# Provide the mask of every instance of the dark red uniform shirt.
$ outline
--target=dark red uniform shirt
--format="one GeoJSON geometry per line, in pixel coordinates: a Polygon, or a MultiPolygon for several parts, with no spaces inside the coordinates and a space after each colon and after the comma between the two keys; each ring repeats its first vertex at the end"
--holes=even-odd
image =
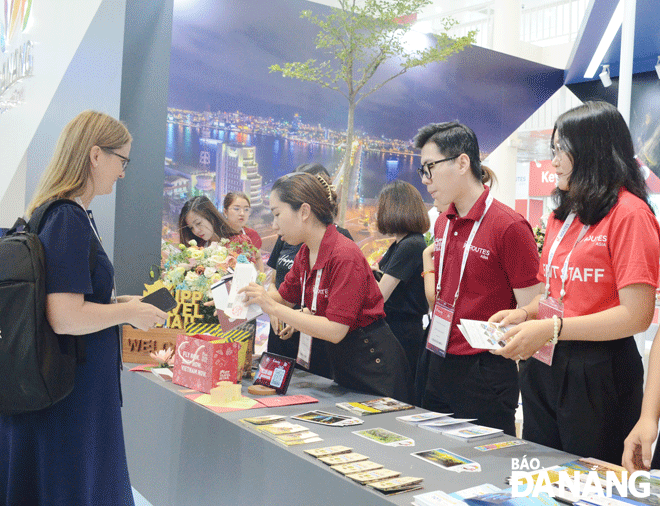
{"type": "MultiPolygon", "coordinates": [[[[517,303],[512,289],[528,287],[538,283],[536,276],[539,264],[539,257],[531,226],[522,216],[498,201],[494,199],[473,240],[463,276],[448,343],[447,353],[457,355],[469,355],[484,351],[471,347],[457,328],[460,319],[487,320],[495,313],[504,309],[514,309],[517,303]]],[[[436,273],[435,279],[436,287],[442,240],[445,227],[449,227],[444,263],[440,299],[452,305],[457,288],[464,248],[475,221],[480,219],[484,211],[489,189],[485,190],[465,217],[459,217],[454,204],[437,218],[435,225],[434,266],[436,273]]]]}
{"type": "Polygon", "coordinates": [[[305,286],[305,307],[312,308],[313,290],[318,269],[322,269],[317,301],[316,314],[327,318],[331,321],[350,326],[349,331],[364,327],[385,316],[383,297],[366,259],[358,246],[352,241],[338,233],[334,225],[329,225],[322,239],[317,259],[313,267],[309,269],[309,249],[304,243],[296,256],[292,267],[279,288],[280,295],[290,303],[301,304],[301,289],[305,271],[307,275],[305,286]]]}

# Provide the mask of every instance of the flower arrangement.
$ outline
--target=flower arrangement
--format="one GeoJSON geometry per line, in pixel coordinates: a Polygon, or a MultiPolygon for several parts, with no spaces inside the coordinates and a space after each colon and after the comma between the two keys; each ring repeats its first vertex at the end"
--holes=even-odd
{"type": "MultiPolygon", "coordinates": [[[[245,261],[259,252],[252,244],[231,242],[227,238],[204,247],[197,246],[197,241],[191,240],[188,246],[181,244],[163,241],[161,249],[161,269],[158,277],[152,268],[151,275],[152,279],[160,278],[164,286],[170,290],[199,292],[203,294],[202,303],[209,300],[210,286],[229,273],[229,268],[234,268],[239,261],[245,261]]],[[[217,323],[217,319],[213,314],[216,309],[212,306],[204,306],[200,303],[200,310],[203,314],[202,323],[217,323]]]]}
{"type": "Polygon", "coordinates": [[[157,363],[156,367],[161,368],[167,368],[172,369],[174,362],[174,349],[168,346],[167,350],[158,350],[158,353],[151,352],[150,355],[157,363]]]}
{"type": "Polygon", "coordinates": [[[544,243],[545,237],[545,227],[541,227],[537,226],[538,227],[533,227],[534,238],[537,245],[537,247],[539,255],[541,255],[544,243]]]}

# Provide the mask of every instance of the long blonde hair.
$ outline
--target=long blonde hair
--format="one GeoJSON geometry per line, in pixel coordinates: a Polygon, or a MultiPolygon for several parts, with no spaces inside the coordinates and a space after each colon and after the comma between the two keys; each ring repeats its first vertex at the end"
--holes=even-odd
{"type": "Polygon", "coordinates": [[[58,139],[54,153],[40,181],[26,212],[28,218],[37,207],[53,198],[72,198],[83,194],[91,177],[91,165],[90,154],[92,147],[97,146],[104,149],[111,150],[118,149],[131,142],[132,138],[126,127],[122,123],[108,115],[97,111],[87,110],[79,114],[65,126],[58,139]]]}

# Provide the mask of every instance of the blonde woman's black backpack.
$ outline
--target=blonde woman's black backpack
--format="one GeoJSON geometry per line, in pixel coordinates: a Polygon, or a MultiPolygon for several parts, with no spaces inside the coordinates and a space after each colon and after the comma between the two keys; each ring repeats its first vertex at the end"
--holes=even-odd
{"type": "MultiPolygon", "coordinates": [[[[49,212],[62,205],[79,205],[68,199],[51,200],[34,210],[28,223],[20,217],[14,225],[0,240],[0,415],[6,416],[38,411],[49,407],[66,397],[73,390],[76,364],[84,361],[84,338],[55,334],[46,318],[46,269],[44,249],[37,235],[49,212]]],[[[98,246],[94,239],[91,244],[89,263],[90,273],[94,270],[98,246]]]]}

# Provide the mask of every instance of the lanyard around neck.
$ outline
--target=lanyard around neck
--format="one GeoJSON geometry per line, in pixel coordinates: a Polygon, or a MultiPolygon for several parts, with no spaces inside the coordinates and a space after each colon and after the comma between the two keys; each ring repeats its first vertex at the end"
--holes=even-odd
{"type": "MultiPolygon", "coordinates": [[[[310,309],[312,314],[316,314],[318,292],[320,284],[321,276],[323,269],[319,269],[316,274],[316,278],[313,290],[313,294],[312,305],[310,309]]],[[[305,271],[302,284],[301,297],[301,307],[304,308],[305,306],[304,299],[305,301],[305,290],[306,286],[307,272],[305,271]]]]}
{"type": "MultiPolygon", "coordinates": [[[[471,246],[474,238],[483,220],[493,201],[494,200],[490,192],[486,200],[484,211],[479,220],[475,221],[469,236],[465,244],[463,254],[459,279],[453,302],[454,306],[458,298],[461,281],[463,276],[471,246]]],[[[439,297],[441,286],[446,246],[448,237],[448,231],[450,227],[451,221],[448,221],[444,231],[440,254],[438,273],[438,280],[436,290],[436,297],[439,297]]]]}
{"type": "MultiPolygon", "coordinates": [[[[562,241],[575,218],[576,214],[573,212],[567,216],[565,221],[554,241],[549,252],[548,258],[545,271],[546,282],[545,287],[545,297],[547,298],[550,293],[550,277],[551,267],[557,248],[562,241]]],[[[562,267],[560,278],[561,280],[560,301],[562,301],[565,295],[565,283],[568,278],[568,268],[571,255],[578,243],[583,239],[590,227],[589,225],[583,225],[583,226],[576,240],[566,258],[562,267]]]]}
{"type": "MultiPolygon", "coordinates": [[[[102,241],[92,221],[92,214],[91,210],[87,210],[84,206],[80,197],[76,197],[75,200],[84,210],[89,222],[91,228],[94,234],[98,240],[102,248],[102,241]]],[[[115,278],[113,274],[112,282],[113,286],[111,294],[111,299],[112,303],[117,303],[116,289],[115,278]]]]}

